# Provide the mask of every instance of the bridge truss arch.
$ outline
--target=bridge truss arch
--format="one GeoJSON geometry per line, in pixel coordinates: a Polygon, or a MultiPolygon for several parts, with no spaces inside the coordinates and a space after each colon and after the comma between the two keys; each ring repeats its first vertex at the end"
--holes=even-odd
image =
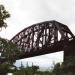
{"type": "Polygon", "coordinates": [[[60,51],[62,50],[65,44],[64,40],[65,41],[68,41],[73,40],[74,36],[67,26],[63,24],[53,20],[54,21],[47,21],[35,24],[32,24],[34,25],[28,27],[24,29],[12,38],[10,41],[14,43],[15,45],[16,43],[21,52],[23,52],[23,55],[18,58],[29,57],[39,55],[40,55],[53,52],[60,51]]]}

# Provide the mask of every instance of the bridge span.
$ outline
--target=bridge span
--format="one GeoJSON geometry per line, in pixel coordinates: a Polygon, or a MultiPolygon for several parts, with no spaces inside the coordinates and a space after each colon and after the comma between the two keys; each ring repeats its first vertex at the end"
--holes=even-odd
{"type": "Polygon", "coordinates": [[[50,21],[47,21],[35,24],[32,25],[24,29],[12,38],[10,41],[17,45],[17,46],[22,54],[16,59],[20,59],[25,58],[41,55],[51,53],[60,51],[64,51],[64,57],[65,57],[75,54],[75,45],[74,47],[75,43],[75,38],[71,31],[70,30],[67,25],[61,23],[54,20],[50,21]]]}

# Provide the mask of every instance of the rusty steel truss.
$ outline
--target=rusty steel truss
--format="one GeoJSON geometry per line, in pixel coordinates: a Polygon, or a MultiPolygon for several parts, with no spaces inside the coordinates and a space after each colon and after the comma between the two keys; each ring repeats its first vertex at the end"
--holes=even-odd
{"type": "Polygon", "coordinates": [[[67,43],[75,38],[74,37],[74,36],[67,26],[63,24],[53,20],[54,21],[48,21],[35,24],[26,28],[20,32],[14,37],[9,41],[13,42],[15,45],[16,43],[19,49],[22,54],[23,55],[20,55],[18,59],[30,57],[40,55],[54,52],[61,51],[65,48],[67,43]]]}

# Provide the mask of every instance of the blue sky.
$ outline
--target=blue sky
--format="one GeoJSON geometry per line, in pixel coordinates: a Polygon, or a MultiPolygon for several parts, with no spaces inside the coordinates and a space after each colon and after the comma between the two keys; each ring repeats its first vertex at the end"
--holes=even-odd
{"type": "MultiPolygon", "coordinates": [[[[2,32],[0,32],[0,35],[1,37],[9,39],[9,40],[19,32],[26,27],[27,27],[35,23],[41,22],[44,21],[52,20],[56,20],[67,25],[68,25],[68,26],[75,35],[75,0],[0,0],[0,4],[3,4],[5,6],[6,10],[8,10],[11,15],[12,16],[8,19],[6,21],[8,25],[8,26],[5,30],[4,27],[2,32]]],[[[58,53],[50,54],[46,55],[33,58],[24,59],[16,62],[17,67],[18,65],[22,60],[24,64],[28,61],[30,65],[32,62],[36,65],[43,66],[41,67],[46,67],[51,66],[49,65],[53,63],[51,62],[58,62],[63,61],[63,52],[58,53]]]]}

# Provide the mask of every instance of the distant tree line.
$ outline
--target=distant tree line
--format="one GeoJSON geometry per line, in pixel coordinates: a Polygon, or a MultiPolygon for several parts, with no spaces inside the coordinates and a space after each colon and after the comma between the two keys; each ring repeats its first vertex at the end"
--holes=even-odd
{"type": "Polygon", "coordinates": [[[13,75],[75,75],[75,56],[72,56],[70,57],[66,60],[60,64],[60,63],[55,64],[53,68],[49,71],[41,71],[37,70],[40,68],[37,66],[32,65],[32,67],[27,67],[29,66],[25,67],[24,68],[23,63],[19,69],[15,68],[17,69],[13,72],[13,75]]]}

